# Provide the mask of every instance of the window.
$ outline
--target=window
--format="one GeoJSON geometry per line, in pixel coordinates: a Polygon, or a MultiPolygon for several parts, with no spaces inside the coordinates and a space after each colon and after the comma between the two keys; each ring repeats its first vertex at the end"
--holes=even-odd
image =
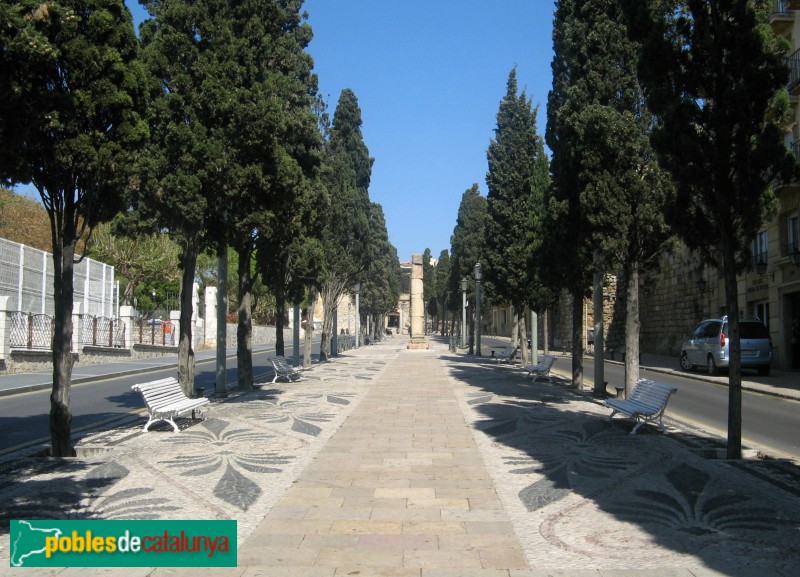
{"type": "Polygon", "coordinates": [[[769,328],[769,302],[762,302],[755,304],[754,310],[756,318],[762,322],[765,327],[769,328]]]}
{"type": "Polygon", "coordinates": [[[787,218],[787,254],[790,255],[799,251],[800,251],[800,247],[798,245],[798,238],[800,235],[800,222],[798,222],[798,215],[787,218]]]}
{"type": "Polygon", "coordinates": [[[753,241],[752,250],[755,265],[762,264],[766,264],[768,261],[767,257],[768,251],[768,234],[766,230],[761,230],[753,241]]]}

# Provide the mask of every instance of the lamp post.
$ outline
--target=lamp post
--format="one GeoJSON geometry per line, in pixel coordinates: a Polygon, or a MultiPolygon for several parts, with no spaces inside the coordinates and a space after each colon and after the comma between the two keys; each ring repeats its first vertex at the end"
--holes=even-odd
{"type": "Polygon", "coordinates": [[[461,347],[464,348],[466,347],[466,325],[467,327],[466,320],[467,298],[466,293],[468,285],[468,278],[464,277],[461,281],[462,295],[462,317],[461,340],[461,347]]]}
{"type": "Polygon", "coordinates": [[[355,314],[355,347],[358,348],[360,339],[360,305],[359,296],[361,286],[359,282],[354,285],[355,297],[355,305],[356,309],[355,314]]]}
{"type": "Polygon", "coordinates": [[[153,287],[151,294],[152,298],[152,310],[153,310],[152,314],[152,318],[155,318],[156,308],[156,291],[153,287]]]}
{"type": "Polygon", "coordinates": [[[481,275],[481,265],[479,262],[475,264],[474,273],[476,284],[476,313],[475,311],[476,319],[476,356],[481,356],[481,311],[480,307],[481,297],[480,287],[481,275]]]}

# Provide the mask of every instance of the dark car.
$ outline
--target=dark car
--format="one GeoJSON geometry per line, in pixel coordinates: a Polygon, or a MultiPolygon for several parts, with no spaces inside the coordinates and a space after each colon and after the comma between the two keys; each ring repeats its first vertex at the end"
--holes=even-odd
{"type": "MultiPolygon", "coordinates": [[[[691,337],[682,344],[680,363],[682,369],[691,370],[698,366],[704,366],[710,375],[717,374],[720,369],[728,367],[730,360],[727,316],[720,319],[708,319],[701,322],[693,331],[691,337]]],[[[740,320],[741,364],[743,368],[757,369],[760,375],[766,375],[770,373],[773,355],[771,338],[765,325],[759,320],[740,320]]]]}

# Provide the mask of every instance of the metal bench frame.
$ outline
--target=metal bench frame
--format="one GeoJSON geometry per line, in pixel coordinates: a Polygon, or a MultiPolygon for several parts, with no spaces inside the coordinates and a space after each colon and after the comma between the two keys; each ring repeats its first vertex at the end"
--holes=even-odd
{"type": "Polygon", "coordinates": [[[530,377],[539,376],[548,376],[553,365],[556,360],[556,357],[552,355],[544,355],[541,361],[537,364],[524,366],[523,369],[528,372],[530,377]]]}
{"type": "Polygon", "coordinates": [[[671,395],[677,391],[677,387],[657,382],[647,379],[640,379],[629,396],[625,399],[609,399],[604,402],[612,411],[609,421],[618,413],[638,422],[630,434],[635,435],[640,426],[646,423],[654,423],[666,434],[666,430],[662,421],[663,414],[671,395]]]}
{"type": "Polygon", "coordinates": [[[170,423],[176,434],[180,430],[173,418],[192,412],[193,419],[197,410],[210,402],[207,397],[193,398],[186,397],[176,377],[162,379],[133,385],[132,389],[142,394],[147,409],[149,413],[149,419],[142,432],[148,432],[149,427],[155,422],[162,420],[170,423]]]}
{"type": "Polygon", "coordinates": [[[280,378],[284,378],[291,382],[295,377],[298,378],[301,376],[301,370],[290,365],[284,357],[279,356],[272,359],[270,359],[274,369],[275,373],[272,383],[274,383],[280,378]]]}

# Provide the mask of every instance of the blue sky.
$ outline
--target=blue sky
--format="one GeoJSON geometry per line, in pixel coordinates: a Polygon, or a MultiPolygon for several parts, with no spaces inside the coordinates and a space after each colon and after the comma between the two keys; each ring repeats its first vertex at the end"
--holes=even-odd
{"type": "MultiPolygon", "coordinates": [[[[493,136],[499,104],[505,93],[508,74],[516,65],[519,85],[539,108],[538,129],[542,135],[546,124],[546,101],[551,82],[553,0],[306,0],[304,7],[315,36],[308,49],[314,60],[320,88],[332,115],[342,89],[351,88],[358,98],[362,113],[364,140],[375,160],[369,193],[372,201],[383,205],[390,237],[402,262],[430,247],[434,257],[449,247],[461,195],[476,182],[485,196],[486,150],[493,136]]],[[[126,0],[137,26],[148,15],[136,0],[126,0]]]]}
{"type": "Polygon", "coordinates": [[[391,240],[402,262],[429,247],[436,258],[442,249],[448,249],[462,193],[476,182],[485,196],[486,151],[494,132],[499,104],[505,93],[508,74],[516,64],[519,89],[525,88],[534,105],[540,105],[537,121],[540,134],[545,133],[547,96],[551,82],[553,0],[307,0],[304,5],[315,36],[308,49],[315,61],[320,87],[332,114],[342,88],[351,88],[358,98],[362,113],[364,141],[375,159],[369,197],[383,206],[391,240]]]}

